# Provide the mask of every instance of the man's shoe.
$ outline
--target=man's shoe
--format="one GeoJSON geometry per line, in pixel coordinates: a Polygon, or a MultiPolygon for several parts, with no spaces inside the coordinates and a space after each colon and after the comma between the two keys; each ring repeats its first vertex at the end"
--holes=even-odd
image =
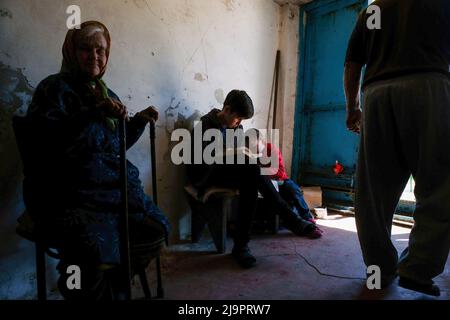
{"type": "Polygon", "coordinates": [[[440,296],[440,290],[438,286],[432,283],[430,284],[422,284],[410,279],[402,277],[400,277],[399,282],[399,286],[408,289],[422,293],[429,295],[436,296],[440,296]]]}
{"type": "Polygon", "coordinates": [[[232,255],[241,267],[246,269],[249,268],[253,267],[256,263],[256,258],[252,255],[248,246],[245,246],[241,247],[234,247],[232,251],[232,255]]]}
{"type": "Polygon", "coordinates": [[[391,285],[395,280],[398,276],[398,275],[399,274],[396,273],[392,274],[384,276],[382,274],[381,279],[381,288],[384,289],[385,289],[391,286],[391,285]]]}

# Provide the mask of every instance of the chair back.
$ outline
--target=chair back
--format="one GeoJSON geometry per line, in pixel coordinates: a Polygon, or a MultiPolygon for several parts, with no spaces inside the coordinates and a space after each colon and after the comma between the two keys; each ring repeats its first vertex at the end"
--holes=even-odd
{"type": "Polygon", "coordinates": [[[62,188],[55,181],[50,171],[53,164],[49,164],[49,159],[54,156],[50,152],[50,146],[45,143],[46,128],[40,123],[29,117],[13,116],[12,120],[12,124],[19,152],[23,167],[23,197],[26,210],[34,223],[33,234],[35,239],[45,237],[45,232],[38,232],[41,228],[40,220],[42,220],[42,226],[47,225],[43,220],[53,215],[64,201],[61,192],[62,188]]]}
{"type": "Polygon", "coordinates": [[[16,141],[20,155],[22,161],[24,174],[25,176],[29,174],[33,167],[32,161],[33,155],[36,156],[34,148],[36,145],[32,135],[33,129],[33,121],[28,117],[14,116],[12,119],[13,130],[15,135],[16,141]]]}

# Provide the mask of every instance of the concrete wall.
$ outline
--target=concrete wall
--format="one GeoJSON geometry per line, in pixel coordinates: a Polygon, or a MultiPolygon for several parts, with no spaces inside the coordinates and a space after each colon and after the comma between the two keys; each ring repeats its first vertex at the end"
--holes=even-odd
{"type": "MultiPolygon", "coordinates": [[[[66,31],[67,5],[74,4],[80,5],[82,21],[99,20],[109,27],[112,37],[112,49],[105,80],[133,113],[149,105],[156,105],[161,113],[157,129],[157,169],[159,204],[170,219],[173,227],[171,242],[189,238],[190,213],[183,196],[184,170],[170,163],[170,134],[176,127],[192,127],[193,122],[214,107],[220,107],[227,93],[234,88],[245,89],[252,98],[256,109],[256,116],[243,125],[265,128],[268,120],[269,106],[276,50],[280,47],[282,54],[279,105],[279,126],[283,127],[282,140],[287,168],[290,168],[297,54],[298,8],[287,5],[282,7],[270,0],[99,0],[95,1],[85,0],[1,0],[0,5],[0,299],[31,298],[35,295],[34,256],[32,245],[16,236],[14,230],[17,218],[24,209],[21,194],[21,169],[10,121],[13,114],[26,112],[33,90],[44,77],[58,72],[61,62],[61,48],[66,31]]],[[[151,195],[151,181],[148,130],[129,153],[129,159],[139,167],[147,193],[151,195]]],[[[50,283],[55,279],[54,264],[48,264],[50,283]]]]}

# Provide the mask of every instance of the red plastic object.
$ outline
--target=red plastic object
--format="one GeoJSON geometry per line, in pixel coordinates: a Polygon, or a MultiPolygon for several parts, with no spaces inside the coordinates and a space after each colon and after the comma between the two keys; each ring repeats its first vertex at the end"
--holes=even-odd
{"type": "Polygon", "coordinates": [[[337,175],[343,172],[344,170],[344,168],[337,160],[335,164],[333,167],[333,172],[337,175]]]}

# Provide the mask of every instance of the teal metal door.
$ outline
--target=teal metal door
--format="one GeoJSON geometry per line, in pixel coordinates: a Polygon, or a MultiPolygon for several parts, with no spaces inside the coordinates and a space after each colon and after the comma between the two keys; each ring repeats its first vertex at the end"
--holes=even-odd
{"type": "Polygon", "coordinates": [[[345,122],[346,113],[343,80],[344,59],[348,42],[359,12],[367,5],[367,0],[319,0],[302,7],[300,14],[300,51],[294,136],[294,147],[292,175],[300,183],[304,185],[322,185],[324,203],[333,202],[334,204],[351,205],[352,201],[351,192],[353,188],[359,137],[346,129],[345,122]],[[337,161],[344,167],[344,171],[339,174],[334,173],[333,167],[337,161]]]}

